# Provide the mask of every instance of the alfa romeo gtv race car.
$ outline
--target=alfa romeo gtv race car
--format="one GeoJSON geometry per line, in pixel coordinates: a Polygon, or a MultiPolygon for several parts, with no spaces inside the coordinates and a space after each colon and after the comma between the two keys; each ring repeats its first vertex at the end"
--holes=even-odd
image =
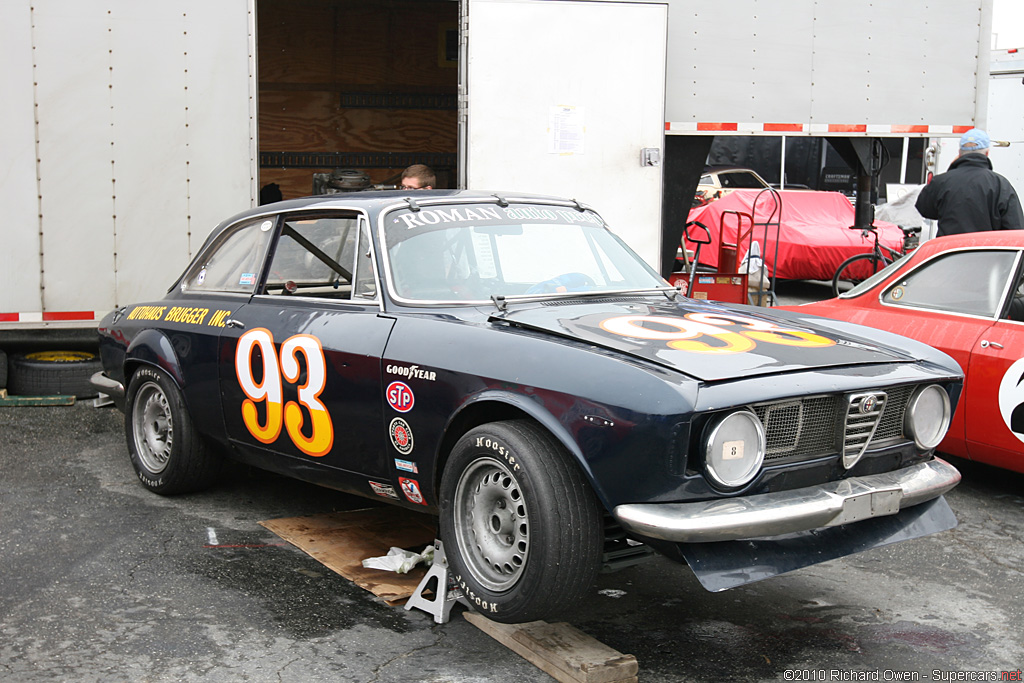
{"type": "Polygon", "coordinates": [[[496,621],[520,623],[563,611],[588,593],[602,560],[607,527],[691,567],[709,590],[720,590],[868,548],[951,528],[957,523],[942,495],[958,483],[960,473],[932,453],[946,432],[961,389],[962,372],[948,356],[918,342],[851,324],[686,299],[611,233],[599,214],[578,202],[537,196],[463,191],[353,193],[286,201],[246,211],[218,226],[164,299],[117,308],[99,326],[103,372],[93,379],[124,411],[130,460],[143,486],[161,495],[195,491],[214,483],[223,456],[317,484],[436,515],[452,574],[474,607],[496,621]]]}

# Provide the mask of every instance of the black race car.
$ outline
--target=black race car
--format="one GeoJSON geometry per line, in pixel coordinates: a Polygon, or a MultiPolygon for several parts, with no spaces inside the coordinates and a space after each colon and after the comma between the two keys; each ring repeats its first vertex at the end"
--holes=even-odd
{"type": "Polygon", "coordinates": [[[948,356],[909,339],[842,322],[821,320],[817,328],[793,314],[686,299],[632,252],[592,209],[573,201],[527,195],[461,191],[349,193],[281,202],[244,212],[218,226],[164,299],[117,308],[99,327],[103,371],[93,381],[124,410],[129,454],[142,485],[161,495],[195,491],[213,484],[224,456],[317,484],[437,515],[448,562],[470,602],[498,622],[530,621],[563,611],[588,592],[616,532],[691,566],[707,589],[719,590],[879,545],[948,529],[957,522],[941,495],[959,482],[958,471],[932,454],[947,429],[963,383],[960,369],[948,356]]]}

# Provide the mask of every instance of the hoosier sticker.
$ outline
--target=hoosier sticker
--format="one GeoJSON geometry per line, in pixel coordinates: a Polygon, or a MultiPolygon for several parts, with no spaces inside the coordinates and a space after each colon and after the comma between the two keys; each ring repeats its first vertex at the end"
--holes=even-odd
{"type": "Polygon", "coordinates": [[[393,445],[401,454],[407,455],[413,451],[413,436],[410,425],[402,418],[396,417],[391,421],[389,430],[391,439],[393,445]]]}

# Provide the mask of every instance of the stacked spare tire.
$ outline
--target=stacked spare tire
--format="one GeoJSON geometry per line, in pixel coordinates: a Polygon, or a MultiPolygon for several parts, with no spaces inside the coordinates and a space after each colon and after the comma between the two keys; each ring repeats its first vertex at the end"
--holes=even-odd
{"type": "Polygon", "coordinates": [[[59,395],[89,398],[97,396],[98,392],[90,383],[91,375],[103,369],[97,354],[87,351],[53,350],[27,353],[14,353],[8,357],[0,350],[0,388],[6,387],[10,396],[46,396],[59,395]]]}

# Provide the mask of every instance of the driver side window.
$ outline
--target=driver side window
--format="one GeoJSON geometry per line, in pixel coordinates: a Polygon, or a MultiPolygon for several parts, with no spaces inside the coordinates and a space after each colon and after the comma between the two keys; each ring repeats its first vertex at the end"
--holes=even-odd
{"type": "Polygon", "coordinates": [[[917,307],[993,318],[999,314],[1005,291],[1017,258],[1017,252],[1010,250],[971,250],[950,253],[928,262],[903,278],[885,292],[882,301],[887,304],[917,307]]]}
{"type": "MultiPolygon", "coordinates": [[[[300,296],[350,300],[353,296],[353,284],[358,278],[365,283],[366,274],[356,275],[358,245],[367,243],[361,239],[358,216],[331,216],[287,218],[283,226],[271,261],[264,293],[276,296],[300,296]]],[[[360,259],[364,271],[369,264],[367,259],[360,259]]],[[[361,293],[365,296],[366,285],[361,293]]]]}

